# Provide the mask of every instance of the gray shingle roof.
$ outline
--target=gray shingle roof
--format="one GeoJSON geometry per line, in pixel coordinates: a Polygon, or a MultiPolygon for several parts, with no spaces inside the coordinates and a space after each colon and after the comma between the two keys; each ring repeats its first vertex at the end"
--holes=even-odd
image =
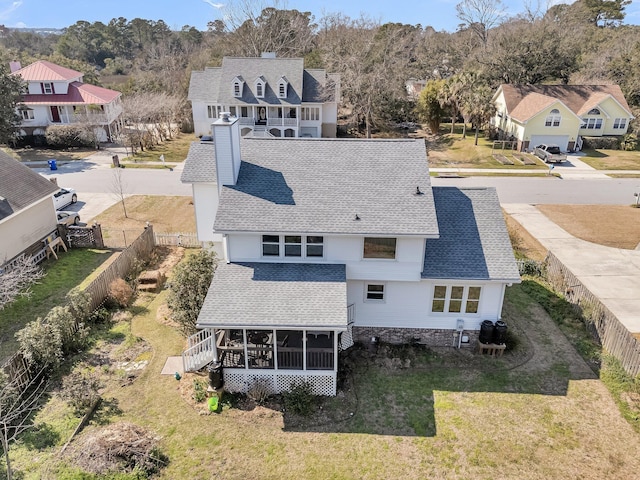
{"type": "Polygon", "coordinates": [[[198,318],[198,327],[253,326],[292,327],[347,328],[346,265],[275,263],[222,263],[218,267],[198,318]]]}
{"type": "Polygon", "coordinates": [[[208,182],[217,184],[215,154],[215,148],[213,142],[192,142],[186,159],[181,177],[182,183],[193,183],[208,182]]]}
{"type": "Polygon", "coordinates": [[[248,58],[224,57],[221,67],[207,68],[203,71],[193,71],[191,75],[188,98],[192,101],[200,101],[215,104],[235,105],[244,103],[248,105],[297,105],[303,102],[313,103],[326,101],[323,85],[328,81],[326,71],[321,69],[305,70],[303,58],[248,58]],[[255,93],[255,83],[258,78],[264,79],[267,83],[264,98],[256,98],[255,93]],[[238,98],[232,94],[232,88],[233,82],[237,77],[245,81],[242,92],[242,97],[238,98]],[[284,77],[288,81],[287,98],[281,99],[277,97],[278,82],[284,77]]]}
{"type": "Polygon", "coordinates": [[[520,277],[495,188],[474,188],[434,187],[433,191],[441,238],[426,240],[426,247],[423,278],[494,280],[519,281],[520,277]]]}
{"type": "Polygon", "coordinates": [[[0,195],[0,220],[9,216],[52,194],[58,190],[57,186],[29,168],[23,165],[5,153],[0,151],[0,195]]]}
{"type": "Polygon", "coordinates": [[[214,229],[222,233],[241,231],[271,233],[284,232],[389,235],[411,235],[430,236],[439,234],[430,182],[424,140],[271,139],[244,138],[240,141],[242,162],[237,185],[223,187],[214,229]],[[415,195],[416,187],[420,187],[422,195],[415,195]]]}

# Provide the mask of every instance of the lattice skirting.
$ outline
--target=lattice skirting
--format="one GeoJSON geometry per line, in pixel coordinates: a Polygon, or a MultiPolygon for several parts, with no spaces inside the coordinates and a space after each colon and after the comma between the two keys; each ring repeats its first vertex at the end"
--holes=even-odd
{"type": "Polygon", "coordinates": [[[332,396],[336,396],[337,380],[335,372],[310,372],[298,371],[286,373],[271,371],[258,372],[248,370],[227,368],[223,370],[224,384],[226,391],[238,393],[246,393],[250,389],[252,385],[258,382],[270,391],[275,394],[287,391],[296,384],[306,381],[311,385],[315,395],[332,396]]]}

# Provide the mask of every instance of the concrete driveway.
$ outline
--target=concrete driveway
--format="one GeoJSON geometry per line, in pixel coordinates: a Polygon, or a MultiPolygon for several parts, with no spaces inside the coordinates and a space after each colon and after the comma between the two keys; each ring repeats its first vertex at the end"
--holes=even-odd
{"type": "Polygon", "coordinates": [[[82,225],[86,224],[90,225],[95,217],[119,201],[116,195],[112,193],[78,192],[77,191],[78,200],[75,204],[71,204],[61,210],[68,211],[78,212],[82,225]]]}

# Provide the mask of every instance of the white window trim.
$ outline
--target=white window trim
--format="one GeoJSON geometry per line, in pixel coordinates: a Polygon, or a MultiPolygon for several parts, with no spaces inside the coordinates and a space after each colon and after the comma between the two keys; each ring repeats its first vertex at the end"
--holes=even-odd
{"type": "Polygon", "coordinates": [[[30,109],[25,109],[21,110],[21,116],[23,120],[33,120],[34,118],[34,111],[30,109]]]}
{"type": "Polygon", "coordinates": [[[545,127],[559,127],[561,122],[561,115],[548,115],[545,119],[545,127]]]}
{"type": "Polygon", "coordinates": [[[614,118],[613,129],[626,129],[627,125],[627,118],[625,117],[614,118]]]}
{"type": "MultiPolygon", "coordinates": [[[[322,235],[294,234],[260,234],[260,257],[266,259],[276,259],[296,261],[304,260],[313,261],[318,261],[326,259],[326,236],[322,235]],[[286,244],[284,239],[288,236],[301,236],[301,256],[286,256],[285,251],[286,244]],[[262,238],[263,235],[276,236],[279,238],[278,246],[279,255],[264,255],[263,245],[265,244],[262,238]],[[316,246],[322,245],[322,256],[311,256],[307,255],[307,245],[316,246]],[[307,243],[307,237],[323,237],[323,243],[307,243]]],[[[275,242],[265,242],[268,244],[275,245],[275,242]]]]}
{"type": "Polygon", "coordinates": [[[53,82],[43,82],[43,93],[47,95],[53,94],[54,92],[53,82]]]}
{"type": "Polygon", "coordinates": [[[392,262],[396,262],[398,258],[398,251],[399,243],[397,237],[374,236],[370,236],[364,237],[363,235],[361,245],[361,261],[377,261],[392,262]],[[394,258],[378,258],[366,257],[364,256],[365,238],[391,238],[396,240],[395,250],[394,254],[394,258]]]}
{"type": "Polygon", "coordinates": [[[278,98],[287,98],[288,83],[284,81],[280,81],[278,84],[278,98]],[[281,91],[284,86],[284,90],[283,92],[281,91]]]}
{"type": "MultiPolygon", "coordinates": [[[[364,303],[386,303],[387,291],[386,287],[386,283],[382,282],[365,282],[364,289],[364,303]],[[382,286],[382,298],[378,299],[368,298],[369,290],[369,286],[382,286]]],[[[372,293],[378,293],[377,291],[372,293]]]]}
{"type": "Polygon", "coordinates": [[[255,84],[256,92],[256,97],[259,98],[264,98],[265,96],[266,86],[266,82],[260,81],[262,80],[257,80],[255,84]],[[261,87],[261,92],[260,94],[258,90],[259,86],[261,87]]]}
{"type": "Polygon", "coordinates": [[[321,120],[320,107],[310,106],[302,106],[300,116],[302,121],[312,121],[316,122],[321,120]]]}
{"type": "Polygon", "coordinates": [[[589,130],[601,130],[603,127],[603,119],[599,117],[586,117],[582,119],[580,129],[589,130]],[[600,123],[598,126],[598,122],[600,123]]]}
{"type": "MultiPolygon", "coordinates": [[[[470,284],[466,285],[462,284],[443,284],[441,283],[432,285],[431,291],[430,312],[432,314],[439,315],[458,316],[462,315],[471,316],[480,316],[482,300],[483,287],[482,285],[470,284]],[[449,312],[452,291],[453,287],[463,287],[463,295],[461,301],[461,308],[459,312],[449,312]],[[469,288],[480,288],[480,295],[477,301],[477,313],[466,313],[469,292],[469,288]],[[433,311],[433,303],[435,299],[435,289],[438,285],[446,288],[444,303],[444,307],[442,312],[433,311]]],[[[472,300],[472,302],[476,302],[476,300],[472,300]]]]}
{"type": "Polygon", "coordinates": [[[236,98],[241,98],[243,93],[243,82],[237,80],[233,82],[232,87],[232,95],[236,98]]]}

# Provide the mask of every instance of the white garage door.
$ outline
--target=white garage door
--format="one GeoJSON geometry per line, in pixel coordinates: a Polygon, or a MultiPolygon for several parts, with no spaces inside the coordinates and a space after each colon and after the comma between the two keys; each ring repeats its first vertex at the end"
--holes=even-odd
{"type": "Polygon", "coordinates": [[[559,146],[561,151],[566,152],[568,148],[569,136],[555,135],[533,135],[529,145],[529,149],[532,150],[537,146],[541,144],[551,145],[550,144],[559,146]]]}

